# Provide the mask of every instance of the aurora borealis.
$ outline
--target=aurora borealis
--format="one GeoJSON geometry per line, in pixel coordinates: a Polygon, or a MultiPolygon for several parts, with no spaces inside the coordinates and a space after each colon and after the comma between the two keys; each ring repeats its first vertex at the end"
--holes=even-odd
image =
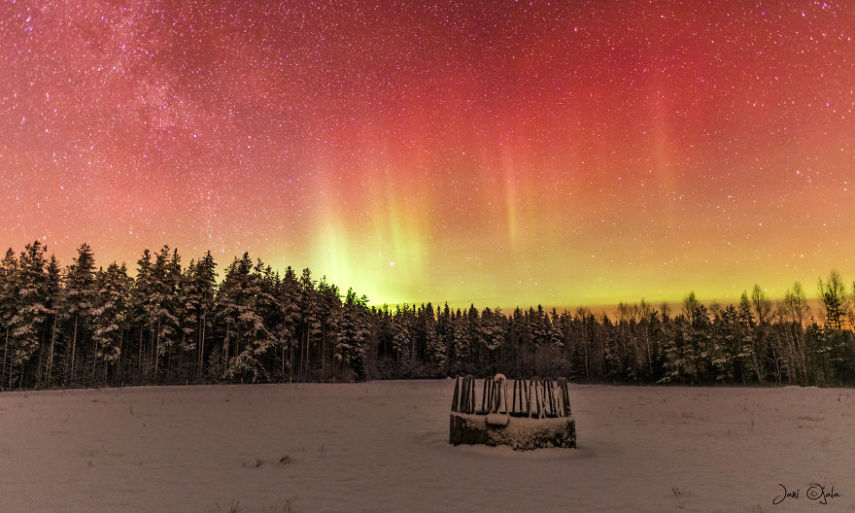
{"type": "Polygon", "coordinates": [[[0,242],[17,250],[37,238],[67,264],[82,241],[91,245],[101,266],[118,259],[133,266],[144,248],[178,247],[186,261],[210,248],[221,267],[244,250],[276,267],[311,267],[315,275],[366,294],[373,303],[438,301],[489,306],[602,304],[639,300],[676,300],[692,289],[703,299],[733,299],[757,282],[776,298],[797,279],[812,293],[817,278],[836,268],[848,279],[855,279],[855,5],[843,2],[626,2],[432,2],[50,1],[2,0],[0,16],[0,242]]]}

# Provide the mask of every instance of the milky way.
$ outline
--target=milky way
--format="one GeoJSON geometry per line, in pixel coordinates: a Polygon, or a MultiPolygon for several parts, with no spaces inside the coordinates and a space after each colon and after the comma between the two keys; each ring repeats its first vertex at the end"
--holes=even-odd
{"type": "Polygon", "coordinates": [[[39,1],[2,1],[0,15],[0,241],[19,250],[29,241],[41,239],[67,264],[82,241],[92,244],[100,265],[116,259],[134,265],[142,249],[176,245],[187,260],[210,248],[221,265],[245,250],[278,268],[307,266],[345,287],[352,286],[376,303],[443,301],[491,306],[599,304],[638,299],[673,300],[694,289],[701,298],[731,299],[758,281],[774,297],[798,279],[812,292],[817,278],[834,268],[855,279],[855,43],[855,7],[849,2],[525,2],[505,1],[439,2],[39,1]]]}

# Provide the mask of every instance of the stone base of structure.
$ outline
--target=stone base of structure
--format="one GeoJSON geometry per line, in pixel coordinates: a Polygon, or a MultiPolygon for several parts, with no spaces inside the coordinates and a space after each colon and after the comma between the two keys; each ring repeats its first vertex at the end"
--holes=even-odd
{"type": "Polygon", "coordinates": [[[535,418],[498,415],[481,415],[452,412],[450,416],[450,443],[455,445],[464,444],[482,444],[490,446],[509,445],[515,450],[529,450],[553,447],[576,448],[575,422],[572,416],[539,419],[535,418]]]}

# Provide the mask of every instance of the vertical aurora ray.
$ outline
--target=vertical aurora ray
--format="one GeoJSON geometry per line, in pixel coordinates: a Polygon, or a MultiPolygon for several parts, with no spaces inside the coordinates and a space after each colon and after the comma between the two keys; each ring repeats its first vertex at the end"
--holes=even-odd
{"type": "Polygon", "coordinates": [[[506,220],[509,244],[513,253],[517,251],[519,246],[518,219],[517,186],[513,160],[508,150],[504,149],[501,153],[502,167],[502,185],[504,196],[504,203],[506,214],[506,220]]]}
{"type": "MultiPolygon", "coordinates": [[[[322,212],[316,223],[309,261],[317,263],[312,266],[322,270],[329,280],[345,288],[350,287],[373,298],[385,297],[384,302],[393,303],[406,302],[414,290],[418,291],[423,285],[422,277],[426,271],[429,259],[428,246],[431,230],[430,204],[429,189],[423,185],[408,183],[396,177],[393,164],[382,165],[366,162],[358,175],[375,177],[369,182],[335,186],[325,182],[318,185],[317,203],[322,212]]],[[[402,175],[406,177],[412,169],[404,168],[402,175]]]]}

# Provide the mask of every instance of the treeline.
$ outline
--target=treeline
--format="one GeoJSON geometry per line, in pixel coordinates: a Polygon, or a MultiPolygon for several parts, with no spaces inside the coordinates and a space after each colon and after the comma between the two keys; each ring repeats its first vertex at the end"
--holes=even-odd
{"type": "Polygon", "coordinates": [[[691,292],[676,313],[667,305],[620,305],[612,317],[580,309],[574,312],[528,308],[506,314],[498,310],[426,305],[370,308],[365,297],[348,290],[345,294],[324,279],[314,280],[308,268],[298,276],[290,267],[282,274],[246,254],[230,263],[220,280],[210,252],[184,266],[177,250],[165,246],[155,253],[146,250],[138,261],[133,278],[123,263],[96,268],[93,251],[84,243],[71,264],[63,268],[38,240],[17,255],[10,248],[0,264],[0,389],[148,384],[311,381],[438,377],[467,373],[484,376],[500,371],[510,376],[561,375],[585,382],[656,383],[757,383],[839,385],[855,384],[855,314],[845,284],[836,272],[817,284],[822,310],[813,316],[803,289],[797,282],[781,302],[771,302],[757,285],[735,305],[702,305],[691,292]]]}

